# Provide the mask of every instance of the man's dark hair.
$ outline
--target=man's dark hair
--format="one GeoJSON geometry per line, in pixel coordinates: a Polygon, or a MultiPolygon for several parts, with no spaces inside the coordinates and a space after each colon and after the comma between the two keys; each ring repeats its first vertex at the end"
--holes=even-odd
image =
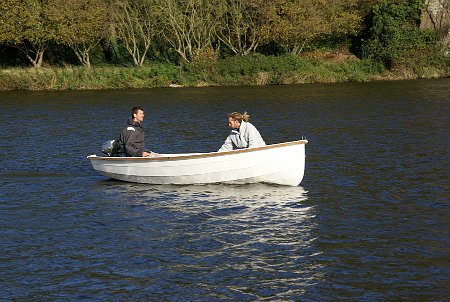
{"type": "Polygon", "coordinates": [[[137,114],[139,110],[144,111],[144,109],[142,107],[138,106],[134,107],[131,109],[131,116],[132,120],[134,118],[134,114],[137,114]]]}

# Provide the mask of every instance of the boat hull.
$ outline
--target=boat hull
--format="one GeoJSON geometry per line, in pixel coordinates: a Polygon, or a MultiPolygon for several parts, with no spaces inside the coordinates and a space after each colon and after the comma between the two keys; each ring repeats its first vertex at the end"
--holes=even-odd
{"type": "Polygon", "coordinates": [[[111,178],[129,182],[156,184],[197,184],[220,183],[253,183],[262,182],[294,186],[299,185],[304,176],[305,156],[305,148],[306,140],[301,140],[256,148],[236,150],[225,152],[174,154],[161,154],[157,157],[99,157],[94,155],[88,156],[94,169],[101,174],[111,178]]]}

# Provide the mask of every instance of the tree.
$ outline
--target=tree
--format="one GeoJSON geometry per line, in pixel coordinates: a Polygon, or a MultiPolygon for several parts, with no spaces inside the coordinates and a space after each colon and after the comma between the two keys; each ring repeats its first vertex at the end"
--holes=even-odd
{"type": "Polygon", "coordinates": [[[431,30],[420,31],[420,16],[425,4],[420,0],[409,0],[404,2],[386,1],[373,7],[373,15],[369,35],[363,46],[363,56],[375,60],[382,62],[389,68],[394,69],[401,67],[405,67],[418,66],[429,60],[434,60],[439,57],[438,43],[436,32],[431,30]]]}
{"type": "Polygon", "coordinates": [[[135,66],[143,66],[148,51],[152,43],[153,38],[157,33],[158,29],[156,25],[156,14],[154,8],[155,3],[160,2],[157,0],[116,0],[114,3],[114,16],[117,36],[123,43],[128,52],[131,56],[135,66]]]}
{"type": "Polygon", "coordinates": [[[334,1],[322,0],[273,0],[271,5],[266,7],[265,15],[264,17],[267,21],[264,32],[267,40],[272,40],[282,45],[286,51],[296,54],[300,53],[306,44],[322,36],[355,34],[361,25],[361,17],[357,10],[357,0],[338,0],[334,1]]]}
{"type": "Polygon", "coordinates": [[[104,0],[49,0],[46,7],[48,17],[54,27],[54,40],[60,43],[68,45],[75,53],[80,62],[87,67],[90,67],[90,51],[98,44],[105,33],[108,17],[108,11],[104,0]]]}
{"type": "Polygon", "coordinates": [[[220,28],[217,33],[218,39],[230,48],[235,54],[246,55],[255,50],[259,45],[263,38],[261,30],[264,19],[262,17],[262,7],[267,2],[259,0],[224,0],[218,1],[225,9],[222,10],[223,14],[221,16],[220,28]]]}
{"type": "Polygon", "coordinates": [[[213,1],[203,0],[161,0],[157,7],[163,37],[174,49],[185,62],[189,62],[195,57],[196,53],[209,49],[213,49],[213,44],[216,34],[218,23],[218,15],[220,15],[220,8],[213,1]]]}
{"type": "Polygon", "coordinates": [[[2,0],[0,3],[0,43],[4,43],[12,46],[20,50],[25,56],[36,68],[42,66],[44,54],[50,40],[51,35],[49,25],[44,15],[43,4],[40,0],[2,0]]]}

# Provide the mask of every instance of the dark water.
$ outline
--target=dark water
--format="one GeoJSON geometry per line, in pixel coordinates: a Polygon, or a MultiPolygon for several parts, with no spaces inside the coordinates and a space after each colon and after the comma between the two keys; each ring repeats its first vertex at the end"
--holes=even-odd
{"type": "Polygon", "coordinates": [[[448,301],[450,290],[450,211],[449,203],[450,79],[437,80],[321,85],[74,92],[0,92],[1,143],[0,149],[0,301],[233,301],[448,301]],[[272,143],[299,139],[303,135],[308,139],[305,177],[300,188],[264,185],[151,186],[113,181],[96,174],[85,157],[98,152],[102,141],[116,137],[127,119],[129,108],[141,104],[146,110],[147,147],[157,152],[204,152],[218,149],[227,134],[226,113],[247,110],[266,141],[272,143]]]}

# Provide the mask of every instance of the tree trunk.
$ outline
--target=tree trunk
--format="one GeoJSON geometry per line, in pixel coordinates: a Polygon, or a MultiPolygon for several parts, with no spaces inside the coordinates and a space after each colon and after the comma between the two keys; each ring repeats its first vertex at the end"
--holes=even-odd
{"type": "Polygon", "coordinates": [[[429,29],[436,30],[439,34],[447,50],[450,50],[450,1],[446,0],[425,0],[425,7],[424,11],[422,15],[420,27],[422,29],[429,29]]]}
{"type": "Polygon", "coordinates": [[[15,47],[21,51],[32,64],[34,68],[39,68],[42,66],[44,53],[46,48],[44,46],[38,45],[39,46],[28,45],[24,42],[23,44],[15,46],[15,47]]]}
{"type": "Polygon", "coordinates": [[[30,54],[26,54],[26,56],[28,59],[32,64],[34,68],[39,68],[42,66],[44,50],[40,50],[35,54],[35,58],[32,58],[30,54]]]}

